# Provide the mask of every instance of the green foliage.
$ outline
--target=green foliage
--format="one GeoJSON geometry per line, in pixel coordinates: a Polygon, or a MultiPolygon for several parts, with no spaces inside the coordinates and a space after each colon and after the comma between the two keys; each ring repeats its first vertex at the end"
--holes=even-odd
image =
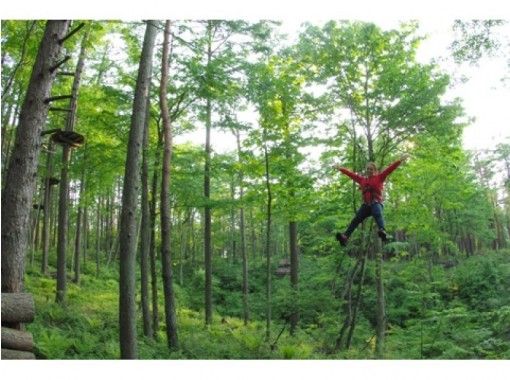
{"type": "MultiPolygon", "coordinates": [[[[397,30],[385,31],[372,23],[334,22],[307,27],[296,44],[280,50],[269,21],[250,25],[243,21],[209,20],[175,22],[172,74],[167,97],[175,136],[197,128],[206,118],[206,102],[212,102],[212,127],[240,135],[240,152],[211,152],[211,198],[203,198],[203,174],[205,154],[201,146],[189,144],[174,145],[171,174],[172,234],[176,304],[181,349],[170,352],[166,344],[161,280],[158,284],[161,327],[156,341],[141,336],[141,320],[138,324],[140,359],[366,359],[375,356],[375,263],[368,259],[351,347],[338,351],[334,347],[346,315],[346,284],[368,229],[355,231],[347,249],[340,249],[333,235],[347,225],[360,202],[357,188],[347,179],[340,180],[330,166],[339,162],[359,172],[370,157],[385,165],[406,150],[413,158],[387,181],[385,216],[389,232],[398,231],[404,240],[385,245],[384,279],[388,327],[385,357],[393,359],[510,358],[510,262],[508,251],[490,252],[485,248],[508,243],[509,201],[498,206],[498,191],[490,186],[497,168],[509,169],[509,144],[497,145],[494,156],[484,160],[469,155],[461,149],[462,130],[467,121],[458,101],[443,101],[450,79],[435,66],[418,63],[415,56],[421,40],[415,23],[404,24],[397,30]],[[288,276],[272,278],[272,342],[265,341],[266,293],[266,265],[263,259],[266,196],[263,148],[268,150],[270,184],[273,197],[271,249],[273,275],[280,260],[288,257],[288,221],[299,222],[299,288],[292,289],[288,276]],[[212,208],[214,324],[205,328],[203,318],[205,274],[201,266],[202,209],[206,203],[212,208]],[[239,207],[244,206],[248,261],[250,322],[244,326],[240,248],[234,260],[232,241],[239,243],[239,207]],[[259,115],[256,125],[240,120],[238,112],[255,108],[259,115]],[[299,312],[299,326],[294,336],[289,336],[288,317],[294,310],[299,312]],[[323,150],[317,169],[312,167],[309,151],[323,150]],[[467,241],[474,246],[473,253],[463,243],[467,241]],[[240,201],[240,185],[245,193],[240,201]]],[[[27,268],[26,288],[36,296],[36,320],[27,327],[34,335],[37,357],[52,359],[115,359],[119,357],[117,261],[105,266],[107,228],[117,222],[130,121],[136,65],[140,51],[144,23],[93,22],[87,62],[80,91],[76,130],[86,136],[86,145],[73,151],[70,176],[73,202],[77,204],[75,186],[84,171],[86,187],[79,204],[88,206],[89,257],[83,266],[80,284],[69,284],[67,305],[55,305],[55,279],[40,275],[35,266],[27,268]],[[97,274],[90,244],[100,242],[100,268],[97,274]],[[104,204],[107,196],[114,201],[110,211],[104,204]],[[101,227],[95,231],[96,211],[101,227]]],[[[22,100],[45,23],[38,21],[6,21],[2,23],[2,89],[12,80],[2,112],[22,100]],[[15,73],[25,37],[27,41],[24,60],[15,73]]],[[[155,64],[151,94],[148,158],[150,173],[160,172],[160,118],[157,103],[158,68],[155,64]]],[[[466,48],[481,52],[491,49],[487,28],[480,43],[468,39],[466,48]]],[[[52,93],[70,93],[71,77],[57,77],[52,93]]],[[[63,115],[51,112],[46,128],[63,128],[63,115]]],[[[79,38],[65,43],[70,55],[76,55],[79,38]]],[[[56,254],[50,250],[50,273],[55,272],[56,254]]],[[[71,230],[75,229],[76,206],[70,212],[71,230]]],[[[354,295],[359,289],[359,275],[353,282],[354,295]]],[[[73,71],[72,59],[62,70],[73,71]]],[[[54,175],[60,169],[59,160],[55,159],[54,175]]],[[[49,174],[41,168],[38,180],[49,174]]]]}
{"type": "Polygon", "coordinates": [[[508,327],[501,328],[508,317],[508,296],[502,287],[501,281],[508,281],[508,253],[495,253],[491,255],[472,257],[464,261],[450,272],[434,273],[439,280],[431,283],[427,279],[425,263],[420,261],[406,263],[398,272],[398,277],[393,277],[386,291],[389,296],[388,309],[390,327],[389,344],[392,358],[398,358],[405,353],[407,358],[475,359],[507,357],[509,345],[503,336],[508,336],[508,327]]]}
{"type": "Polygon", "coordinates": [[[472,308],[481,311],[493,310],[497,308],[510,303],[510,298],[508,291],[510,284],[510,268],[503,255],[494,255],[490,257],[484,257],[480,256],[470,258],[457,267],[453,279],[455,285],[460,299],[472,308]]]}
{"type": "MultiPolygon", "coordinates": [[[[206,329],[203,320],[203,271],[196,271],[183,287],[176,285],[177,315],[181,347],[179,351],[168,352],[163,322],[157,341],[139,337],[139,350],[141,359],[239,359],[270,358],[281,359],[372,358],[375,348],[372,317],[375,299],[372,262],[368,263],[360,313],[350,350],[335,352],[334,347],[343,319],[341,302],[332,290],[341,287],[353,259],[328,256],[310,257],[304,255],[301,259],[299,302],[293,305],[288,277],[273,279],[274,288],[272,342],[264,341],[265,285],[265,263],[257,260],[250,265],[250,323],[246,326],[242,322],[241,266],[223,259],[215,261],[213,282],[215,311],[212,325],[206,329]],[[300,327],[294,336],[289,335],[285,320],[294,307],[300,311],[300,327]],[[280,332],[278,342],[271,348],[280,332]]],[[[434,264],[430,274],[426,258],[387,261],[384,265],[388,280],[386,284],[388,331],[385,356],[389,359],[498,359],[510,357],[510,299],[507,291],[510,277],[510,254],[504,251],[462,260],[455,268],[446,269],[434,264]]],[[[27,276],[26,288],[36,297],[36,320],[27,326],[34,336],[37,356],[41,358],[114,359],[119,357],[118,330],[118,269],[105,269],[97,279],[93,269],[91,274],[83,274],[80,285],[69,284],[67,306],[54,304],[55,280],[30,271],[27,276]]],[[[141,320],[137,328],[141,335],[141,320]]]]}
{"type": "Polygon", "coordinates": [[[499,50],[504,42],[501,36],[498,36],[498,27],[504,25],[507,21],[494,19],[480,20],[469,20],[471,21],[456,20],[453,27],[454,32],[456,32],[456,37],[450,47],[456,62],[458,63],[466,61],[471,64],[475,64],[480,60],[483,55],[493,55],[500,54],[499,50]]]}

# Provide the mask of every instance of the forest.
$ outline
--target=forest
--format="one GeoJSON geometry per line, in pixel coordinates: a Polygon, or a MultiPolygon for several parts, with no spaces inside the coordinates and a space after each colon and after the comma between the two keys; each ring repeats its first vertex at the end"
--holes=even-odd
{"type": "MultiPolygon", "coordinates": [[[[459,81],[434,61],[425,64],[416,58],[424,39],[417,21],[404,22],[391,30],[360,20],[302,24],[293,41],[283,34],[280,21],[214,20],[154,20],[132,21],[68,20],[1,20],[1,207],[2,359],[510,359],[510,138],[499,141],[490,149],[473,151],[463,147],[463,132],[473,121],[461,98],[450,99],[444,94],[459,81]],[[336,236],[345,230],[363,201],[358,184],[335,169],[337,165],[363,175],[370,161],[382,170],[398,160],[399,165],[385,181],[383,210],[388,240],[381,240],[376,221],[371,216],[358,226],[344,246],[336,236]]],[[[481,57],[498,54],[509,60],[508,40],[497,37],[504,20],[465,20],[452,23],[451,59],[458,64],[477,64],[481,57]]]]}

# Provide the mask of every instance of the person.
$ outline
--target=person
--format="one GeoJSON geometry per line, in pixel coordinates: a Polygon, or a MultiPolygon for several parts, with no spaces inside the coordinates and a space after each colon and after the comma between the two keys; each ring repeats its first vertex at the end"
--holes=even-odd
{"type": "Polygon", "coordinates": [[[377,172],[377,167],[375,163],[369,162],[366,167],[366,172],[367,176],[363,176],[355,173],[337,164],[334,168],[344,174],[352,178],[355,182],[359,184],[362,195],[363,202],[345,232],[336,234],[336,238],[342,246],[346,245],[350,236],[360,223],[364,221],[368,216],[373,216],[378,226],[378,235],[383,242],[388,242],[388,236],[385,229],[383,213],[383,197],[384,181],[399,165],[407,160],[409,156],[405,153],[400,159],[394,162],[381,172],[377,172]]]}

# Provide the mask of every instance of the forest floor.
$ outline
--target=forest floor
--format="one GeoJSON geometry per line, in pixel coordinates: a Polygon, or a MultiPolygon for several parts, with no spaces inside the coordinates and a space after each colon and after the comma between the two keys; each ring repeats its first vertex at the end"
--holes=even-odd
{"type": "MultiPolygon", "coordinates": [[[[354,260],[349,258],[342,261],[329,257],[303,257],[301,261],[300,292],[300,327],[292,337],[281,318],[292,303],[288,277],[273,280],[273,319],[270,342],[265,340],[265,323],[264,266],[262,262],[250,266],[250,309],[252,321],[245,326],[242,319],[242,295],[240,291],[240,265],[215,261],[214,294],[215,312],[212,325],[206,327],[201,307],[203,296],[203,270],[184,272],[186,280],[183,285],[176,284],[177,313],[180,348],[176,351],[168,351],[165,333],[163,295],[159,288],[159,329],[156,340],[143,337],[140,317],[138,322],[140,359],[373,359],[375,354],[374,321],[375,289],[373,277],[373,262],[368,264],[358,320],[350,348],[335,352],[334,346],[343,321],[341,291],[344,277],[354,260]]],[[[388,327],[385,348],[385,359],[510,359],[510,251],[500,251],[461,259],[457,265],[447,269],[438,264],[429,267],[423,258],[388,260],[384,265],[388,327]]],[[[37,357],[43,359],[116,359],[120,357],[118,320],[118,273],[116,268],[103,268],[96,277],[94,262],[86,263],[79,285],[68,282],[66,306],[54,303],[56,282],[53,277],[40,275],[37,264],[27,270],[26,290],[34,295],[36,306],[36,319],[26,327],[34,336],[37,357]]],[[[137,302],[139,317],[141,308],[138,295],[137,302]]]]}

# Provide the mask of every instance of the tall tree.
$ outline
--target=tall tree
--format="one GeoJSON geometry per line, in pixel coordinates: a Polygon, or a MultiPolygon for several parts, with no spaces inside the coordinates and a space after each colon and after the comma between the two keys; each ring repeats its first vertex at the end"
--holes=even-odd
{"type": "Polygon", "coordinates": [[[158,133],[158,141],[154,166],[154,170],[152,179],[151,194],[150,216],[151,220],[150,253],[151,286],[152,294],[152,316],[153,334],[155,340],[158,336],[157,333],[159,330],[159,319],[157,275],[157,268],[156,264],[157,260],[156,243],[156,217],[157,189],[159,164],[162,135],[160,131],[159,122],[157,127],[158,133]]]}
{"type": "Polygon", "coordinates": [[[47,21],[44,35],[39,48],[26,95],[21,111],[19,123],[17,130],[14,148],[8,167],[6,177],[6,184],[2,197],[2,292],[19,292],[23,290],[24,272],[24,259],[28,244],[29,217],[33,199],[35,177],[39,160],[41,141],[41,132],[49,110],[49,98],[62,46],[62,40],[69,26],[69,21],[47,21]]]}
{"type": "MultiPolygon", "coordinates": [[[[57,250],[57,271],[56,294],[56,301],[60,303],[65,302],[66,292],[66,258],[68,238],[68,226],[69,182],[68,177],[70,156],[72,146],[65,143],[62,145],[63,149],[61,172],[59,195],[58,231],[57,250]]],[[[68,113],[66,119],[65,132],[74,132],[78,100],[78,96],[85,59],[87,41],[90,31],[90,26],[83,37],[79,56],[74,76],[68,113]]]]}
{"type": "Polygon", "coordinates": [[[213,307],[212,302],[212,262],[213,248],[211,222],[212,212],[211,201],[211,130],[213,126],[213,113],[218,108],[218,104],[232,86],[237,86],[236,80],[232,74],[240,70],[240,64],[238,58],[238,51],[242,43],[234,41],[234,36],[242,35],[246,31],[247,23],[242,21],[218,20],[207,20],[198,23],[195,29],[203,33],[194,42],[186,44],[191,47],[193,56],[188,61],[187,66],[189,71],[195,80],[197,88],[195,89],[200,100],[199,111],[200,119],[205,123],[205,155],[203,192],[205,200],[204,211],[204,248],[205,282],[204,296],[205,300],[205,324],[209,326],[212,322],[213,307]]]}
{"type": "MultiPolygon", "coordinates": [[[[212,321],[213,306],[212,305],[212,257],[213,251],[212,247],[211,224],[211,207],[209,203],[210,192],[211,148],[210,136],[212,124],[212,97],[208,95],[206,98],[206,117],[205,121],[206,127],[205,152],[204,179],[204,196],[207,202],[204,208],[204,252],[205,274],[205,321],[206,325],[210,325],[212,321]]],[[[206,27],[207,45],[207,68],[211,67],[211,63],[213,58],[213,46],[214,22],[209,20],[206,27]]],[[[210,69],[206,73],[206,83],[211,84],[212,80],[212,73],[210,69]]]]}
{"type": "Polygon", "coordinates": [[[239,195],[240,208],[239,211],[239,223],[240,245],[242,260],[242,273],[243,313],[244,324],[247,325],[249,320],[249,299],[248,262],[245,239],[246,232],[245,231],[244,195],[244,176],[242,167],[243,161],[243,154],[239,129],[231,128],[236,138],[236,142],[237,148],[239,169],[238,173],[239,195]]]}
{"type": "Polygon", "coordinates": [[[146,115],[143,139],[142,167],[141,172],[141,184],[142,188],[141,203],[140,249],[141,295],[143,330],[145,336],[149,337],[153,337],[152,323],[149,305],[150,298],[149,291],[149,263],[151,230],[150,225],[149,194],[148,171],[149,171],[148,158],[148,143],[150,120],[150,95],[147,99],[146,115]]]}
{"type": "Polygon", "coordinates": [[[140,171],[141,151],[146,114],[147,98],[149,94],[150,75],[152,71],[152,59],[155,40],[157,32],[157,22],[151,20],[146,23],[146,27],[135,90],[125,170],[119,233],[120,247],[119,313],[121,359],[137,359],[136,319],[135,287],[136,247],[137,232],[136,214],[140,171]]]}
{"type": "Polygon", "coordinates": [[[47,274],[48,262],[49,249],[50,243],[50,228],[51,206],[51,198],[53,182],[52,183],[53,162],[54,146],[51,140],[50,140],[47,146],[46,166],[45,177],[45,184],[43,208],[44,213],[43,226],[43,250],[42,255],[41,270],[43,274],[47,274]]]}
{"type": "Polygon", "coordinates": [[[164,291],[167,340],[169,348],[174,349],[178,349],[178,341],[177,328],[175,298],[173,287],[173,274],[171,248],[171,241],[170,198],[170,190],[172,146],[172,128],[170,122],[168,106],[166,99],[168,80],[168,73],[171,27],[171,23],[168,19],[165,24],[162,60],[162,69],[160,91],[160,103],[163,127],[164,149],[162,171],[161,198],[161,230],[162,238],[161,251],[164,291]]]}
{"type": "Polygon", "coordinates": [[[263,126],[264,130],[263,135],[263,145],[265,169],[265,182],[267,198],[266,211],[266,235],[265,239],[266,273],[266,340],[269,341],[271,336],[272,306],[272,290],[271,243],[272,208],[272,204],[273,198],[271,189],[270,174],[270,161],[267,143],[268,145],[267,138],[266,127],[263,126]]]}
{"type": "MultiPolygon", "coordinates": [[[[363,137],[358,150],[364,161],[376,161],[381,167],[406,142],[410,141],[414,135],[427,133],[438,134],[445,130],[451,129],[459,131],[463,126],[455,120],[462,114],[458,102],[443,104],[440,97],[445,92],[449,79],[434,66],[416,63],[415,54],[420,38],[415,36],[417,24],[403,25],[400,30],[383,31],[374,24],[353,22],[336,23],[332,21],[327,23],[323,28],[309,27],[301,36],[301,52],[310,66],[310,70],[317,73],[317,80],[329,87],[329,98],[337,112],[346,112],[350,117],[349,123],[341,123],[338,134],[344,133],[343,144],[345,148],[359,143],[357,136],[363,137]]],[[[381,267],[382,259],[378,256],[376,273],[378,322],[376,327],[378,340],[377,345],[377,356],[382,357],[385,332],[383,272],[381,267]]],[[[375,254],[380,256],[382,251],[376,250],[375,254]]]]}
{"type": "Polygon", "coordinates": [[[85,182],[86,160],[87,156],[85,147],[85,152],[83,158],[84,162],[81,171],[80,186],[79,190],[78,211],[76,225],[75,241],[74,254],[74,277],[73,281],[76,283],[80,283],[81,267],[80,260],[81,258],[83,242],[83,236],[85,233],[85,222],[84,214],[85,182]]]}

